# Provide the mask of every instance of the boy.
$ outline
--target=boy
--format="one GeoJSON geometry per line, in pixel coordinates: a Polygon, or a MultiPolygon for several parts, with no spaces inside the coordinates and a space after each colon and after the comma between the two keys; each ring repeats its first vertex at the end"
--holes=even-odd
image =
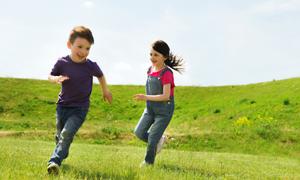
{"type": "Polygon", "coordinates": [[[104,75],[98,65],[87,58],[92,44],[94,43],[94,39],[90,30],[83,26],[77,26],[71,31],[67,45],[70,50],[70,55],[58,59],[51,72],[48,78],[50,82],[62,84],[62,88],[58,99],[56,111],[57,116],[56,123],[57,132],[56,135],[56,146],[52,155],[48,163],[48,173],[57,175],[59,172],[59,167],[64,159],[68,156],[69,148],[74,136],[84,121],[88,111],[89,105],[89,98],[92,90],[93,80],[93,76],[97,76],[102,89],[103,99],[111,103],[112,101],[112,95],[108,88],[104,75]]]}

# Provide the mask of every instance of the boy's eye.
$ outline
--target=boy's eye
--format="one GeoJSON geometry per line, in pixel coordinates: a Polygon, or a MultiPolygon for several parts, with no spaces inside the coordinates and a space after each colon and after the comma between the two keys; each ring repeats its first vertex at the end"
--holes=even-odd
{"type": "Polygon", "coordinates": [[[150,53],[150,56],[152,56],[152,53],[150,53]]]}
{"type": "Polygon", "coordinates": [[[83,46],[79,46],[77,47],[81,49],[82,47],[83,46]]]}
{"type": "Polygon", "coordinates": [[[90,49],[91,48],[87,48],[85,49],[89,51],[90,49]]]}

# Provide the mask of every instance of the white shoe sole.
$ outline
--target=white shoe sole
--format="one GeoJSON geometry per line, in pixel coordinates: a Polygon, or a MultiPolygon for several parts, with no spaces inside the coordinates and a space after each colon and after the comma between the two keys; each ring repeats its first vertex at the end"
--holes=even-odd
{"type": "Polygon", "coordinates": [[[58,175],[59,173],[59,166],[57,164],[53,163],[52,163],[48,166],[47,170],[48,172],[48,174],[58,175]]]}
{"type": "Polygon", "coordinates": [[[160,153],[166,140],[166,136],[163,135],[160,140],[158,144],[157,145],[156,154],[160,153]]]}

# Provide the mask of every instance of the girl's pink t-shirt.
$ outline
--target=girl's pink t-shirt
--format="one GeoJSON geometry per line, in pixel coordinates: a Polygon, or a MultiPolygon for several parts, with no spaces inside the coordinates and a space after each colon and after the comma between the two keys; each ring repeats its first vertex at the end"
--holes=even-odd
{"type": "MultiPolygon", "coordinates": [[[[173,73],[168,70],[162,75],[161,79],[162,85],[168,84],[172,84],[171,85],[170,97],[173,97],[174,95],[174,86],[175,88],[174,79],[173,73]]],[[[159,77],[160,74],[163,69],[159,71],[155,72],[152,72],[152,67],[150,71],[148,74],[149,75],[155,77],[159,77]]]]}

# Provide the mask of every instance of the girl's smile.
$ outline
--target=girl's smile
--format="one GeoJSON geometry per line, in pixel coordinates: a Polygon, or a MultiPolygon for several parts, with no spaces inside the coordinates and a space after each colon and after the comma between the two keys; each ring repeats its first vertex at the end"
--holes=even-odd
{"type": "Polygon", "coordinates": [[[162,55],[162,54],[158,52],[153,49],[151,49],[150,56],[150,61],[151,61],[153,66],[158,70],[159,70],[164,67],[164,62],[167,58],[162,55]]]}

